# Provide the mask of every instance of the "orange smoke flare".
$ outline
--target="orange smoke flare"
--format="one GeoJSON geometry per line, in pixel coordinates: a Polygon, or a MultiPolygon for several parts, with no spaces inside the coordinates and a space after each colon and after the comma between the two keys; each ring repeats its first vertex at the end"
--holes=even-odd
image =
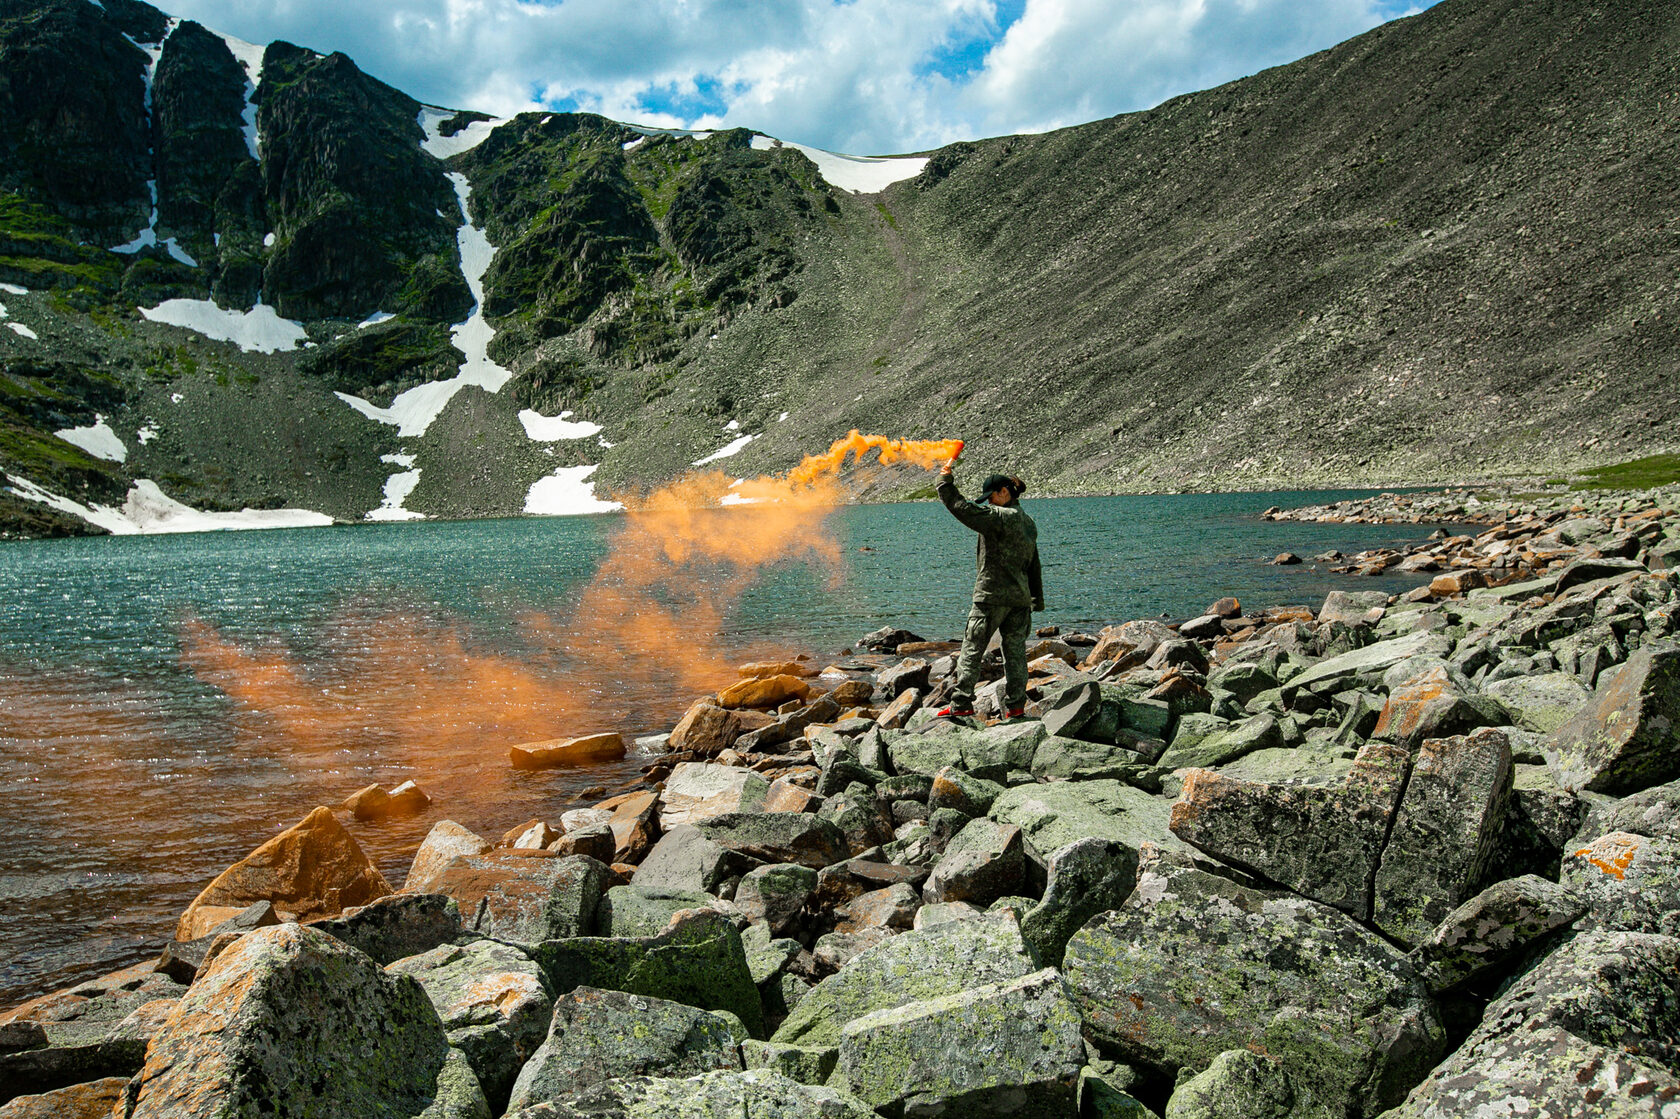
{"type": "Polygon", "coordinates": [[[521,619],[526,633],[557,653],[557,664],[537,666],[472,651],[454,631],[392,617],[357,624],[353,648],[333,649],[325,669],[307,669],[286,652],[242,650],[196,620],[183,626],[184,661],[243,706],[266,715],[268,724],[293,746],[315,750],[381,742],[410,748],[489,749],[503,744],[607,729],[631,713],[611,702],[629,680],[667,697],[670,710],[639,712],[650,722],[674,717],[692,696],[727,684],[739,652],[722,639],[728,610],[768,566],[802,560],[824,567],[838,583],[842,552],[824,522],[845,501],[840,472],[874,452],[880,463],[937,467],[962,448],[959,440],[898,440],[852,431],[821,455],[807,456],[788,474],[737,481],[716,470],[690,474],[643,495],[615,495],[627,509],[606,556],[564,620],[539,614],[521,619]]]}

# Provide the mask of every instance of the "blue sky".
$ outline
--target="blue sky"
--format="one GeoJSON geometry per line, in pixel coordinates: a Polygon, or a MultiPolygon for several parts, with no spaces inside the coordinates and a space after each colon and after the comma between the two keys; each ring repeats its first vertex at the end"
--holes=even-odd
{"type": "Polygon", "coordinates": [[[377,0],[362,5],[335,0],[164,0],[164,10],[254,43],[283,39],[322,51],[343,50],[365,70],[426,102],[505,115],[535,107],[588,111],[636,123],[695,128],[746,126],[784,139],[857,155],[927,150],[959,139],[1050,129],[1153,106],[1168,98],[1286,63],[1423,8],[1435,0],[377,0]]]}

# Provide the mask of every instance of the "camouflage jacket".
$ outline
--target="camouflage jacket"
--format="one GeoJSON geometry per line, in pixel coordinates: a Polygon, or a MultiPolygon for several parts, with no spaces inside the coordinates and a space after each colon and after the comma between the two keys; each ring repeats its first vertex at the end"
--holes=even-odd
{"type": "Polygon", "coordinates": [[[961,497],[951,477],[941,475],[937,489],[938,495],[948,510],[962,523],[979,534],[977,549],[977,574],[973,595],[973,603],[989,606],[1022,606],[1043,610],[1042,572],[1038,554],[1036,525],[1017,503],[1004,506],[973,502],[961,497]]]}

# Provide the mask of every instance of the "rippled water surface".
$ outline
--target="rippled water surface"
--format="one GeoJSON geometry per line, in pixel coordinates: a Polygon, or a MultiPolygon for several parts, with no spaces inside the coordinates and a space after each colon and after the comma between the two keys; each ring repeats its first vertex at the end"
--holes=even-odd
{"type": "MultiPolygon", "coordinates": [[[[603,728],[639,735],[666,729],[692,697],[665,678],[596,680],[574,669],[590,650],[554,644],[590,607],[578,597],[623,521],[607,516],[68,540],[0,545],[0,1007],[155,953],[184,906],[221,870],[319,804],[337,804],[362,785],[416,779],[436,800],[425,816],[385,825],[351,824],[357,839],[398,884],[425,830],[447,817],[490,837],[532,817],[556,818],[582,790],[634,779],[645,756],[587,771],[514,772],[505,763],[509,744],[603,728]]],[[[1269,524],[1255,515],[1266,507],[1337,499],[1351,493],[1265,494],[1027,500],[1039,525],[1049,609],[1038,621],[1082,628],[1148,615],[1191,616],[1228,593],[1248,604],[1318,603],[1331,588],[1404,590],[1418,578],[1355,579],[1263,563],[1280,551],[1352,550],[1419,539],[1427,530],[1405,526],[1269,524]]],[[[971,586],[973,537],[934,503],[843,508],[828,519],[845,561],[839,573],[791,565],[771,570],[726,610],[725,646],[743,658],[772,651],[830,656],[865,632],[891,623],[937,639],[959,633],[971,586]]],[[[690,635],[670,631],[657,636],[660,654],[680,652],[690,635]]]]}

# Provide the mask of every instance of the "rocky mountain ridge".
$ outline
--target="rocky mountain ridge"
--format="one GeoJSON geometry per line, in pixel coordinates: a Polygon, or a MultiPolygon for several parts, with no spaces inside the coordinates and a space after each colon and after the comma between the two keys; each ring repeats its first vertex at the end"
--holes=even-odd
{"type": "MultiPolygon", "coordinates": [[[[856,193],[832,182],[802,151],[741,130],[698,136],[663,133],[580,114],[527,113],[508,121],[423,106],[337,55],[284,43],[254,48],[133,0],[9,0],[0,11],[0,283],[0,526],[10,535],[86,530],[84,510],[120,507],[141,478],[199,510],[310,508],[334,517],[507,515],[533,509],[533,486],[568,474],[578,497],[655,483],[750,435],[720,466],[736,474],[782,471],[852,427],[907,437],[963,436],[976,464],[1008,464],[1051,493],[1428,482],[1559,474],[1674,449],[1676,305],[1675,69],[1680,13],[1648,0],[1568,6],[1546,0],[1448,1],[1303,60],[1139,113],[1049,133],[950,145],[880,192],[856,193]],[[304,340],[263,352],[151,319],[170,300],[201,301],[195,314],[278,313],[304,340]],[[572,438],[536,439],[524,415],[570,416],[572,438]],[[90,452],[81,429],[108,430],[118,451],[90,452]],[[461,341],[477,308],[482,361],[461,341]],[[431,417],[401,424],[426,396],[431,417]]],[[[859,485],[861,497],[904,496],[923,481],[899,476],[859,485]]]]}

